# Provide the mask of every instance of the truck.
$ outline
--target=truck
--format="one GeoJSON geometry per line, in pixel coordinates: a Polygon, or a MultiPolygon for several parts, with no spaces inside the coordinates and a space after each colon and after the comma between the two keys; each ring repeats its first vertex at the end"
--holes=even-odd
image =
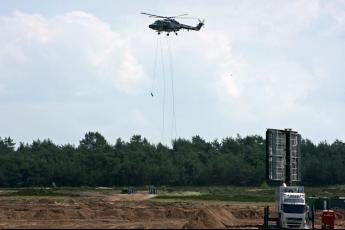
{"type": "Polygon", "coordinates": [[[277,200],[277,208],[278,214],[277,223],[278,227],[292,229],[290,228],[300,229],[304,229],[308,228],[307,223],[308,213],[309,209],[306,203],[305,195],[303,186],[286,186],[285,183],[282,186],[278,187],[276,192],[277,200]]]}

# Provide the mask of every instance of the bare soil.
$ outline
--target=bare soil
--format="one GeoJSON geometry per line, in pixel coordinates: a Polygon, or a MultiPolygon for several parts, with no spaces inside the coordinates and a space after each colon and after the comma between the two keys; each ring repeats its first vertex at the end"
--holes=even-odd
{"type": "MultiPolygon", "coordinates": [[[[151,200],[153,196],[143,193],[129,195],[111,194],[103,194],[99,192],[83,192],[80,197],[51,197],[47,198],[27,197],[0,197],[0,228],[50,228],[48,229],[61,228],[141,228],[145,229],[150,228],[188,229],[193,228],[259,228],[262,223],[263,211],[264,204],[226,203],[178,202],[163,202],[151,200]]],[[[337,211],[337,228],[345,228],[345,211],[337,211]]],[[[320,222],[318,219],[316,227],[320,227],[320,222]]]]}

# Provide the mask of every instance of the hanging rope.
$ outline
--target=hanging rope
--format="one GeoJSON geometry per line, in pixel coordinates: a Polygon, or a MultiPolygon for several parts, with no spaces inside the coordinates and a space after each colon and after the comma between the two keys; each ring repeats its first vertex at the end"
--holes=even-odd
{"type": "Polygon", "coordinates": [[[157,60],[158,52],[159,37],[157,36],[155,48],[154,64],[153,69],[153,78],[152,82],[151,91],[150,93],[153,98],[154,94],[154,88],[156,77],[157,60]]]}
{"type": "Polygon", "coordinates": [[[174,83],[174,73],[173,62],[172,58],[171,45],[170,39],[168,36],[167,39],[168,54],[170,69],[171,88],[172,98],[172,111],[171,130],[171,140],[173,140],[177,138],[177,128],[176,119],[175,106],[175,102],[174,83]],[[175,137],[174,134],[174,130],[175,132],[175,137]]]}
{"type": "Polygon", "coordinates": [[[166,112],[166,108],[167,86],[166,71],[169,71],[171,86],[172,104],[171,127],[170,134],[171,140],[177,139],[177,130],[175,106],[174,78],[174,69],[172,55],[171,46],[171,42],[169,37],[166,38],[166,45],[167,43],[166,49],[163,45],[162,36],[157,36],[155,51],[153,71],[153,75],[151,89],[151,96],[154,97],[156,77],[159,72],[158,68],[160,64],[162,78],[162,119],[161,142],[163,143],[165,142],[166,112]],[[165,65],[165,61],[168,61],[167,66],[165,65]]]}
{"type": "Polygon", "coordinates": [[[162,42],[160,36],[159,37],[159,42],[161,53],[161,59],[162,71],[163,89],[162,109],[162,118],[163,122],[162,123],[162,128],[161,137],[163,144],[165,141],[164,142],[165,125],[165,105],[166,89],[165,72],[164,58],[163,51],[162,42]]]}

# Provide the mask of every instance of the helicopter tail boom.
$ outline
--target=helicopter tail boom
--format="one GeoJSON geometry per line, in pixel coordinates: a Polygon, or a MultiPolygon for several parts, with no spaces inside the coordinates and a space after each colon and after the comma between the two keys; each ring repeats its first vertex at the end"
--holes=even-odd
{"type": "Polygon", "coordinates": [[[197,26],[193,27],[194,26],[185,25],[181,24],[181,28],[188,30],[192,30],[199,31],[204,25],[204,19],[203,21],[199,20],[199,22],[197,26]]]}

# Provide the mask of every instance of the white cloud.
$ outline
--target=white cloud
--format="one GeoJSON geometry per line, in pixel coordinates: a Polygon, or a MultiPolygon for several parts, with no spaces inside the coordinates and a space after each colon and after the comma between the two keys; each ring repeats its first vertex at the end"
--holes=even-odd
{"type": "Polygon", "coordinates": [[[0,85],[0,94],[2,94],[6,92],[5,88],[1,83],[0,85]]]}
{"type": "Polygon", "coordinates": [[[146,126],[148,126],[148,121],[145,116],[143,112],[138,110],[132,110],[129,115],[130,120],[131,118],[132,123],[136,125],[141,127],[146,126]]]}
{"type": "Polygon", "coordinates": [[[255,19],[260,26],[267,29],[266,31],[273,33],[278,33],[278,35],[289,36],[293,35],[299,32],[311,24],[314,19],[319,15],[320,11],[320,4],[318,0],[304,0],[282,1],[276,1],[272,0],[274,1],[262,2],[259,1],[256,3],[263,6],[258,9],[260,10],[254,10],[257,14],[255,19]]]}
{"type": "Polygon", "coordinates": [[[240,86],[236,80],[242,73],[244,71],[245,67],[244,68],[245,63],[237,57],[237,58],[233,56],[231,45],[232,41],[231,35],[226,32],[214,31],[207,31],[207,33],[200,33],[196,38],[200,41],[197,43],[199,47],[203,47],[201,51],[207,62],[213,63],[217,69],[216,77],[213,81],[215,85],[217,92],[224,91],[228,94],[235,98],[239,96],[240,92],[240,86]]]}
{"type": "MultiPolygon", "coordinates": [[[[46,18],[40,15],[15,12],[10,16],[6,16],[0,17],[0,59],[5,62],[12,64],[8,66],[2,66],[3,71],[12,71],[11,69],[22,64],[26,64],[30,65],[30,69],[39,68],[42,63],[47,63],[54,67],[54,71],[60,71],[60,77],[69,76],[68,69],[82,68],[90,73],[95,72],[97,76],[109,81],[120,91],[128,93],[137,92],[142,84],[147,80],[145,73],[141,65],[138,63],[131,50],[131,40],[123,35],[114,31],[105,23],[91,14],[80,11],[74,11],[50,18],[46,18]]],[[[30,73],[22,71],[21,75],[30,75],[30,73]]],[[[42,71],[42,75],[48,74],[42,71]]],[[[67,85],[68,79],[64,79],[67,85]]]]}
{"type": "Polygon", "coordinates": [[[275,59],[259,60],[255,61],[245,59],[245,57],[234,54],[232,50],[232,38],[225,33],[221,33],[214,31],[209,34],[201,35],[203,38],[205,56],[209,62],[216,66],[218,70],[213,81],[214,92],[218,95],[223,106],[238,120],[251,122],[280,116],[293,111],[297,108],[299,103],[311,93],[318,89],[321,85],[323,80],[323,74],[306,68],[289,60],[283,56],[275,59]],[[212,44],[207,46],[206,44],[212,44]]]}
{"type": "MultiPolygon", "coordinates": [[[[242,2],[229,9],[228,17],[223,17],[224,22],[220,25],[220,21],[210,22],[218,28],[207,28],[198,35],[199,42],[198,46],[203,47],[201,53],[217,70],[211,84],[214,88],[214,92],[218,95],[223,107],[235,118],[242,121],[256,121],[281,115],[291,112],[297,109],[301,101],[321,86],[323,80],[322,75],[309,67],[305,67],[303,63],[299,64],[284,56],[275,55],[274,60],[264,54],[255,54],[256,50],[249,52],[234,52],[233,49],[239,41],[242,47],[248,44],[256,48],[261,45],[271,50],[290,46],[293,38],[310,26],[320,15],[321,8],[318,1],[266,1],[264,2],[242,2]],[[240,17],[243,21],[238,20],[240,17]]],[[[220,10],[219,15],[223,14],[226,10],[220,10]]]]}
{"type": "Polygon", "coordinates": [[[327,1],[324,6],[325,11],[324,14],[324,15],[331,16],[329,17],[333,19],[333,22],[331,26],[330,27],[330,34],[332,34],[335,32],[344,32],[345,22],[345,1],[342,1],[336,0],[334,1],[327,1]]]}

